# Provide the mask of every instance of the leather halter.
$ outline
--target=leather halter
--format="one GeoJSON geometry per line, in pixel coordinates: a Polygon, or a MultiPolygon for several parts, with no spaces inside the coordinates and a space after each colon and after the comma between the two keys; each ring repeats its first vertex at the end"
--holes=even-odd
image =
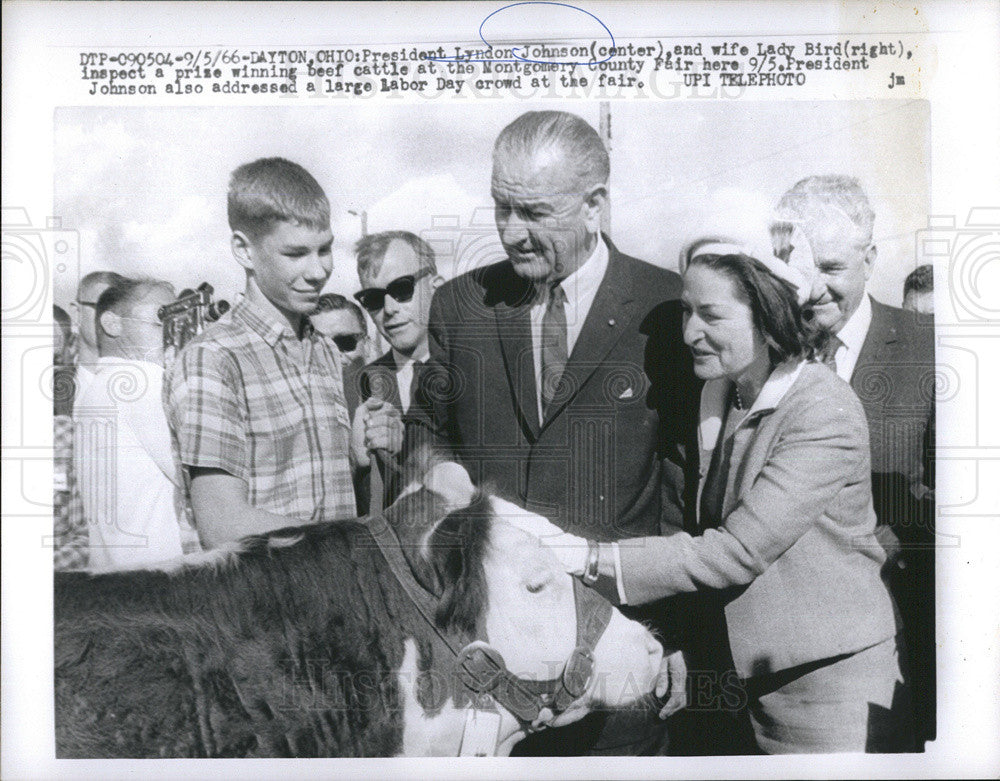
{"type": "Polygon", "coordinates": [[[573,578],[576,613],[576,644],[558,677],[542,681],[517,677],[508,670],[501,654],[486,641],[477,639],[463,646],[447,633],[437,627],[433,617],[437,600],[415,578],[402,552],[398,538],[383,515],[371,516],[367,526],[394,575],[425,620],[455,657],[456,670],[464,686],[480,700],[485,696],[491,697],[521,721],[537,729],[545,723],[537,723],[545,708],[555,715],[565,710],[586,692],[593,678],[594,650],[612,618],[612,606],[596,592],[573,578]]]}

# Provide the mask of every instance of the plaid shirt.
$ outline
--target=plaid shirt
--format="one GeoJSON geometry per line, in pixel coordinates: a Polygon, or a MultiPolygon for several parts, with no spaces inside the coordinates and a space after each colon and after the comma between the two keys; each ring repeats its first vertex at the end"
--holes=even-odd
{"type": "Polygon", "coordinates": [[[189,467],[218,468],[247,482],[249,503],[255,507],[303,523],[356,518],[356,507],[349,456],[350,422],[344,399],[339,358],[328,343],[307,324],[302,339],[244,297],[224,322],[216,322],[187,344],[175,360],[165,384],[166,407],[176,453],[187,474],[189,467]]]}
{"type": "Polygon", "coordinates": [[[54,523],[53,546],[54,566],[56,570],[85,569],[88,563],[89,539],[88,528],[84,517],[82,501],[73,468],[73,446],[74,430],[73,419],[67,415],[55,415],[54,420],[54,456],[53,460],[54,476],[54,523]]]}

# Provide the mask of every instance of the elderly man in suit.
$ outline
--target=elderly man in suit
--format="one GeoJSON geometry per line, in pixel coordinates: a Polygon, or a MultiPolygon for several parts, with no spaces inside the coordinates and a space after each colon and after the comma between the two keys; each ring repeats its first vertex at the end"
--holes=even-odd
{"type": "Polygon", "coordinates": [[[873,238],[874,213],[858,180],[843,175],[812,176],[798,182],[780,199],[774,235],[779,253],[793,248],[796,226],[808,242],[814,266],[809,309],[817,324],[833,336],[825,360],[855,390],[865,410],[870,432],[873,495],[879,525],[877,533],[889,557],[883,574],[900,610],[908,656],[919,742],[935,737],[933,426],[934,418],[934,322],[880,302],[865,292],[878,253],[873,238]]]}
{"type": "MultiPolygon", "coordinates": [[[[697,387],[681,336],[680,276],[621,253],[599,227],[608,201],[609,156],[597,132],[581,118],[559,110],[524,113],[501,132],[494,146],[492,182],[496,227],[508,258],[457,277],[438,288],[431,305],[429,328],[431,362],[423,382],[435,433],[477,482],[489,481],[499,494],[544,516],[568,531],[600,541],[642,536],[681,526],[690,480],[685,481],[694,449],[697,387]]],[[[623,754],[658,751],[661,736],[642,715],[607,719],[607,715],[525,740],[514,753],[594,753],[623,754]]]]}

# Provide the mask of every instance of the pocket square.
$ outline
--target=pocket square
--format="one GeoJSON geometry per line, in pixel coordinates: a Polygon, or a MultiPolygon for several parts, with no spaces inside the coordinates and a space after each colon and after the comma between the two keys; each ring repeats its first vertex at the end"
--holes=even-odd
{"type": "Polygon", "coordinates": [[[634,397],[634,391],[632,387],[627,387],[618,397],[619,400],[625,400],[630,399],[634,397]]]}

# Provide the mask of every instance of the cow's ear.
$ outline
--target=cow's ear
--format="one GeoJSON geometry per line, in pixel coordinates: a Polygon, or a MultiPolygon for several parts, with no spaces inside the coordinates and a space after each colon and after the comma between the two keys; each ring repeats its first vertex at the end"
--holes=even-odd
{"type": "Polygon", "coordinates": [[[476,495],[473,502],[467,507],[451,513],[436,526],[428,541],[428,552],[439,588],[440,598],[435,616],[437,626],[448,631],[474,634],[480,616],[484,615],[487,605],[487,590],[484,564],[491,520],[491,509],[486,495],[476,495]]]}
{"type": "Polygon", "coordinates": [[[443,499],[449,511],[468,507],[475,496],[476,490],[466,470],[460,465],[454,462],[445,462],[434,465],[425,475],[423,482],[425,487],[443,499]]]}

